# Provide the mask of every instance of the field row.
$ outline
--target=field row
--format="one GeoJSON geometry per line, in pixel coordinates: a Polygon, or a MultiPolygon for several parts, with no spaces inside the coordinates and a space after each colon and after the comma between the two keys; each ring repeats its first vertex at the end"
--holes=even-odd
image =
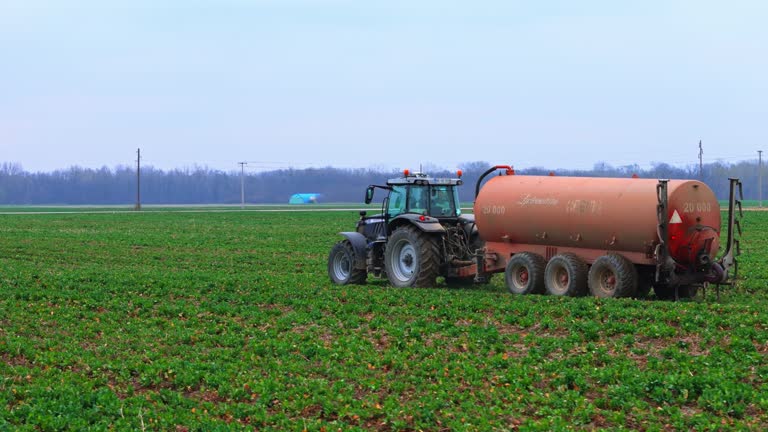
{"type": "Polygon", "coordinates": [[[768,302],[766,293],[768,214],[750,212],[745,219],[740,286],[725,290],[721,302],[708,299],[677,303],[647,300],[510,296],[498,276],[491,285],[479,288],[394,289],[372,278],[365,286],[337,287],[328,282],[325,258],[339,231],[351,229],[357,213],[150,213],[137,214],[0,215],[0,429],[39,430],[87,429],[206,430],[235,428],[269,430],[477,430],[601,428],[624,429],[765,429],[768,425],[768,302]]]}

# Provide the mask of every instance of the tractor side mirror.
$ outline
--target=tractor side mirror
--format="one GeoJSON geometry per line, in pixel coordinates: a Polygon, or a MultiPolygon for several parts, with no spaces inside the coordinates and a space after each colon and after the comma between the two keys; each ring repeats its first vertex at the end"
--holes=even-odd
{"type": "Polygon", "coordinates": [[[373,186],[369,186],[366,190],[365,199],[365,204],[370,204],[373,199],[374,193],[374,188],[373,186]]]}

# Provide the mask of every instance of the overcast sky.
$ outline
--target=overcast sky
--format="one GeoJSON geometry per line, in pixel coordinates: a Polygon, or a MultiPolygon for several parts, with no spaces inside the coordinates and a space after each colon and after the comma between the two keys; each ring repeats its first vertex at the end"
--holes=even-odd
{"type": "Polygon", "coordinates": [[[0,161],[18,162],[29,171],[45,171],[72,166],[97,167],[131,164],[140,146],[146,163],[161,168],[202,166],[233,171],[241,160],[253,161],[249,168],[318,166],[416,168],[421,164],[453,168],[468,160],[510,164],[517,167],[590,168],[595,162],[646,167],[655,161],[684,165],[697,163],[698,141],[703,140],[705,162],[756,159],[758,150],[768,147],[768,1],[621,1],[273,0],[0,0],[0,161]]]}

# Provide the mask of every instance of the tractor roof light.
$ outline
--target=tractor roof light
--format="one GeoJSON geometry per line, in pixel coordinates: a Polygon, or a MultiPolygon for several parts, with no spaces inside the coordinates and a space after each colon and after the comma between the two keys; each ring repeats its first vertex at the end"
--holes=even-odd
{"type": "Polygon", "coordinates": [[[404,177],[408,177],[410,174],[410,170],[408,169],[404,169],[403,173],[404,175],[404,177]]]}
{"type": "Polygon", "coordinates": [[[463,174],[463,172],[460,168],[457,172],[458,179],[459,178],[461,178],[463,174]]]}

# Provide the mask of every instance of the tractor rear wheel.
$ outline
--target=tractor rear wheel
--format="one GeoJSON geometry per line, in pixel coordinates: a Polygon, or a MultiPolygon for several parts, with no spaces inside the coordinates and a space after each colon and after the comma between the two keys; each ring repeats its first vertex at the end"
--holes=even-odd
{"type": "Polygon", "coordinates": [[[439,270],[439,251],[437,243],[433,237],[412,226],[403,226],[395,230],[387,242],[384,257],[385,269],[390,283],[396,287],[434,287],[439,270]]]}
{"type": "Polygon", "coordinates": [[[513,255],[507,263],[505,271],[505,281],[509,291],[513,294],[540,294],[544,292],[544,276],[545,262],[544,258],[539,255],[528,252],[521,252],[513,255]]]}
{"type": "Polygon", "coordinates": [[[335,244],[330,252],[328,260],[328,273],[331,280],[337,285],[360,284],[365,284],[367,277],[367,271],[364,269],[359,269],[355,267],[356,259],[355,252],[349,240],[344,240],[335,244]]]}
{"type": "Polygon", "coordinates": [[[626,258],[617,254],[609,254],[601,256],[593,263],[588,275],[588,282],[589,288],[593,295],[597,297],[631,297],[636,294],[638,279],[637,268],[626,258]]]}
{"type": "Polygon", "coordinates": [[[585,262],[575,255],[568,253],[553,256],[545,267],[544,285],[548,294],[559,296],[568,296],[575,297],[585,295],[587,291],[587,280],[588,268],[585,262]]]}

